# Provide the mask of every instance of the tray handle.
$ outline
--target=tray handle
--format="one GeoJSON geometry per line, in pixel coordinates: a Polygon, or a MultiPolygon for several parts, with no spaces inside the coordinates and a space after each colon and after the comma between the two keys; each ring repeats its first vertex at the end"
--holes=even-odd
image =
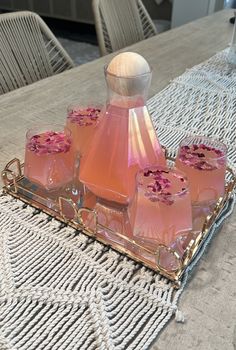
{"type": "Polygon", "coordinates": [[[14,185],[13,192],[16,193],[18,192],[17,187],[17,181],[22,175],[22,166],[19,159],[15,158],[6,164],[6,165],[4,169],[1,173],[1,177],[4,184],[7,187],[11,186],[12,184],[14,185]]]}

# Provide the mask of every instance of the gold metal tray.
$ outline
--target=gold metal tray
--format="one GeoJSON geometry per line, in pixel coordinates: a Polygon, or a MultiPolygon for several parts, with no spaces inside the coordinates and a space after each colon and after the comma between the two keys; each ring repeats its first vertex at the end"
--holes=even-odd
{"type": "MultiPolygon", "coordinates": [[[[21,164],[19,159],[15,158],[7,164],[1,174],[4,185],[3,192],[9,194],[61,221],[76,229],[81,230],[87,235],[95,238],[99,241],[107,245],[152,269],[158,272],[172,281],[177,288],[181,285],[181,278],[186,268],[194,258],[208,235],[213,224],[230,198],[236,184],[236,177],[233,171],[228,167],[226,177],[224,197],[219,199],[215,206],[210,211],[199,214],[193,213],[194,222],[193,227],[193,231],[188,234],[188,238],[185,243],[185,249],[181,253],[175,249],[161,245],[148,244],[136,239],[131,235],[126,235],[117,231],[117,227],[122,227],[126,219],[126,214],[125,210],[118,208],[110,208],[101,203],[89,192],[85,193],[84,202],[85,207],[79,208],[72,199],[68,199],[66,192],[57,197],[50,197],[49,194],[30,182],[24,177],[23,172],[24,164],[21,164]],[[105,222],[104,217],[109,220],[105,222]],[[168,260],[168,268],[166,263],[168,260]]],[[[169,161],[174,161],[170,157],[169,161]]]]}

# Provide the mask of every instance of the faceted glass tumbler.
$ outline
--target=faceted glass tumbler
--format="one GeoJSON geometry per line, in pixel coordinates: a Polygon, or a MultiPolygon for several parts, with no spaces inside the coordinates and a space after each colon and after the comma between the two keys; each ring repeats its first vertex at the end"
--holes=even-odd
{"type": "Polygon", "coordinates": [[[175,164],[177,168],[186,174],[189,182],[191,198],[193,205],[204,204],[208,206],[214,204],[218,199],[224,195],[225,187],[225,177],[227,162],[227,148],[223,143],[215,139],[201,136],[194,136],[183,139],[179,147],[178,153],[175,164]]]}
{"type": "Polygon", "coordinates": [[[32,182],[40,186],[49,191],[59,190],[73,179],[74,169],[74,158],[71,145],[72,145],[71,133],[70,130],[62,125],[51,125],[38,126],[29,130],[26,135],[24,173],[25,177],[32,182]]]}
{"type": "Polygon", "coordinates": [[[136,192],[134,200],[130,206],[130,218],[133,234],[135,238],[140,239],[150,245],[165,244],[168,248],[180,236],[184,233],[191,231],[192,227],[192,216],[190,196],[188,186],[188,181],[183,173],[174,168],[160,167],[150,167],[139,171],[136,180],[136,192]]]}

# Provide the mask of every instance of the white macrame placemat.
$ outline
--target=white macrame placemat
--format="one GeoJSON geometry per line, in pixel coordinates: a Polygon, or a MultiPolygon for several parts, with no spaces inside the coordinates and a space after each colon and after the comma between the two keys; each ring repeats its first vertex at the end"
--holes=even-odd
{"type": "MultiPolygon", "coordinates": [[[[67,350],[71,349],[98,350],[146,350],[174,313],[178,322],[183,320],[181,312],[177,308],[177,301],[185,285],[191,270],[200,258],[211,238],[217,231],[225,218],[232,212],[234,200],[230,200],[224,211],[213,227],[210,236],[193,262],[185,272],[181,290],[175,291],[168,280],[95,241],[15,199],[7,195],[0,198],[0,350],[67,350]]],[[[227,65],[225,50],[202,64],[191,69],[175,80],[164,90],[152,98],[148,103],[160,141],[175,153],[178,143],[185,135],[194,134],[217,135],[228,145],[230,162],[234,167],[236,163],[235,113],[236,105],[236,72],[227,65]]]]}

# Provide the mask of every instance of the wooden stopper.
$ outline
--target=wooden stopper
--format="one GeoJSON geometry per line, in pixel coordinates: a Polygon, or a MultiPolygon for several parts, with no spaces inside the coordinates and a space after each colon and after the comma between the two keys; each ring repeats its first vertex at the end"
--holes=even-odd
{"type": "Polygon", "coordinates": [[[119,54],[112,59],[107,68],[108,73],[107,78],[108,84],[113,91],[120,95],[126,96],[130,96],[135,95],[141,93],[143,89],[147,83],[147,79],[149,79],[149,73],[151,73],[150,67],[146,60],[140,55],[136,53],[132,52],[126,52],[119,54]]]}

